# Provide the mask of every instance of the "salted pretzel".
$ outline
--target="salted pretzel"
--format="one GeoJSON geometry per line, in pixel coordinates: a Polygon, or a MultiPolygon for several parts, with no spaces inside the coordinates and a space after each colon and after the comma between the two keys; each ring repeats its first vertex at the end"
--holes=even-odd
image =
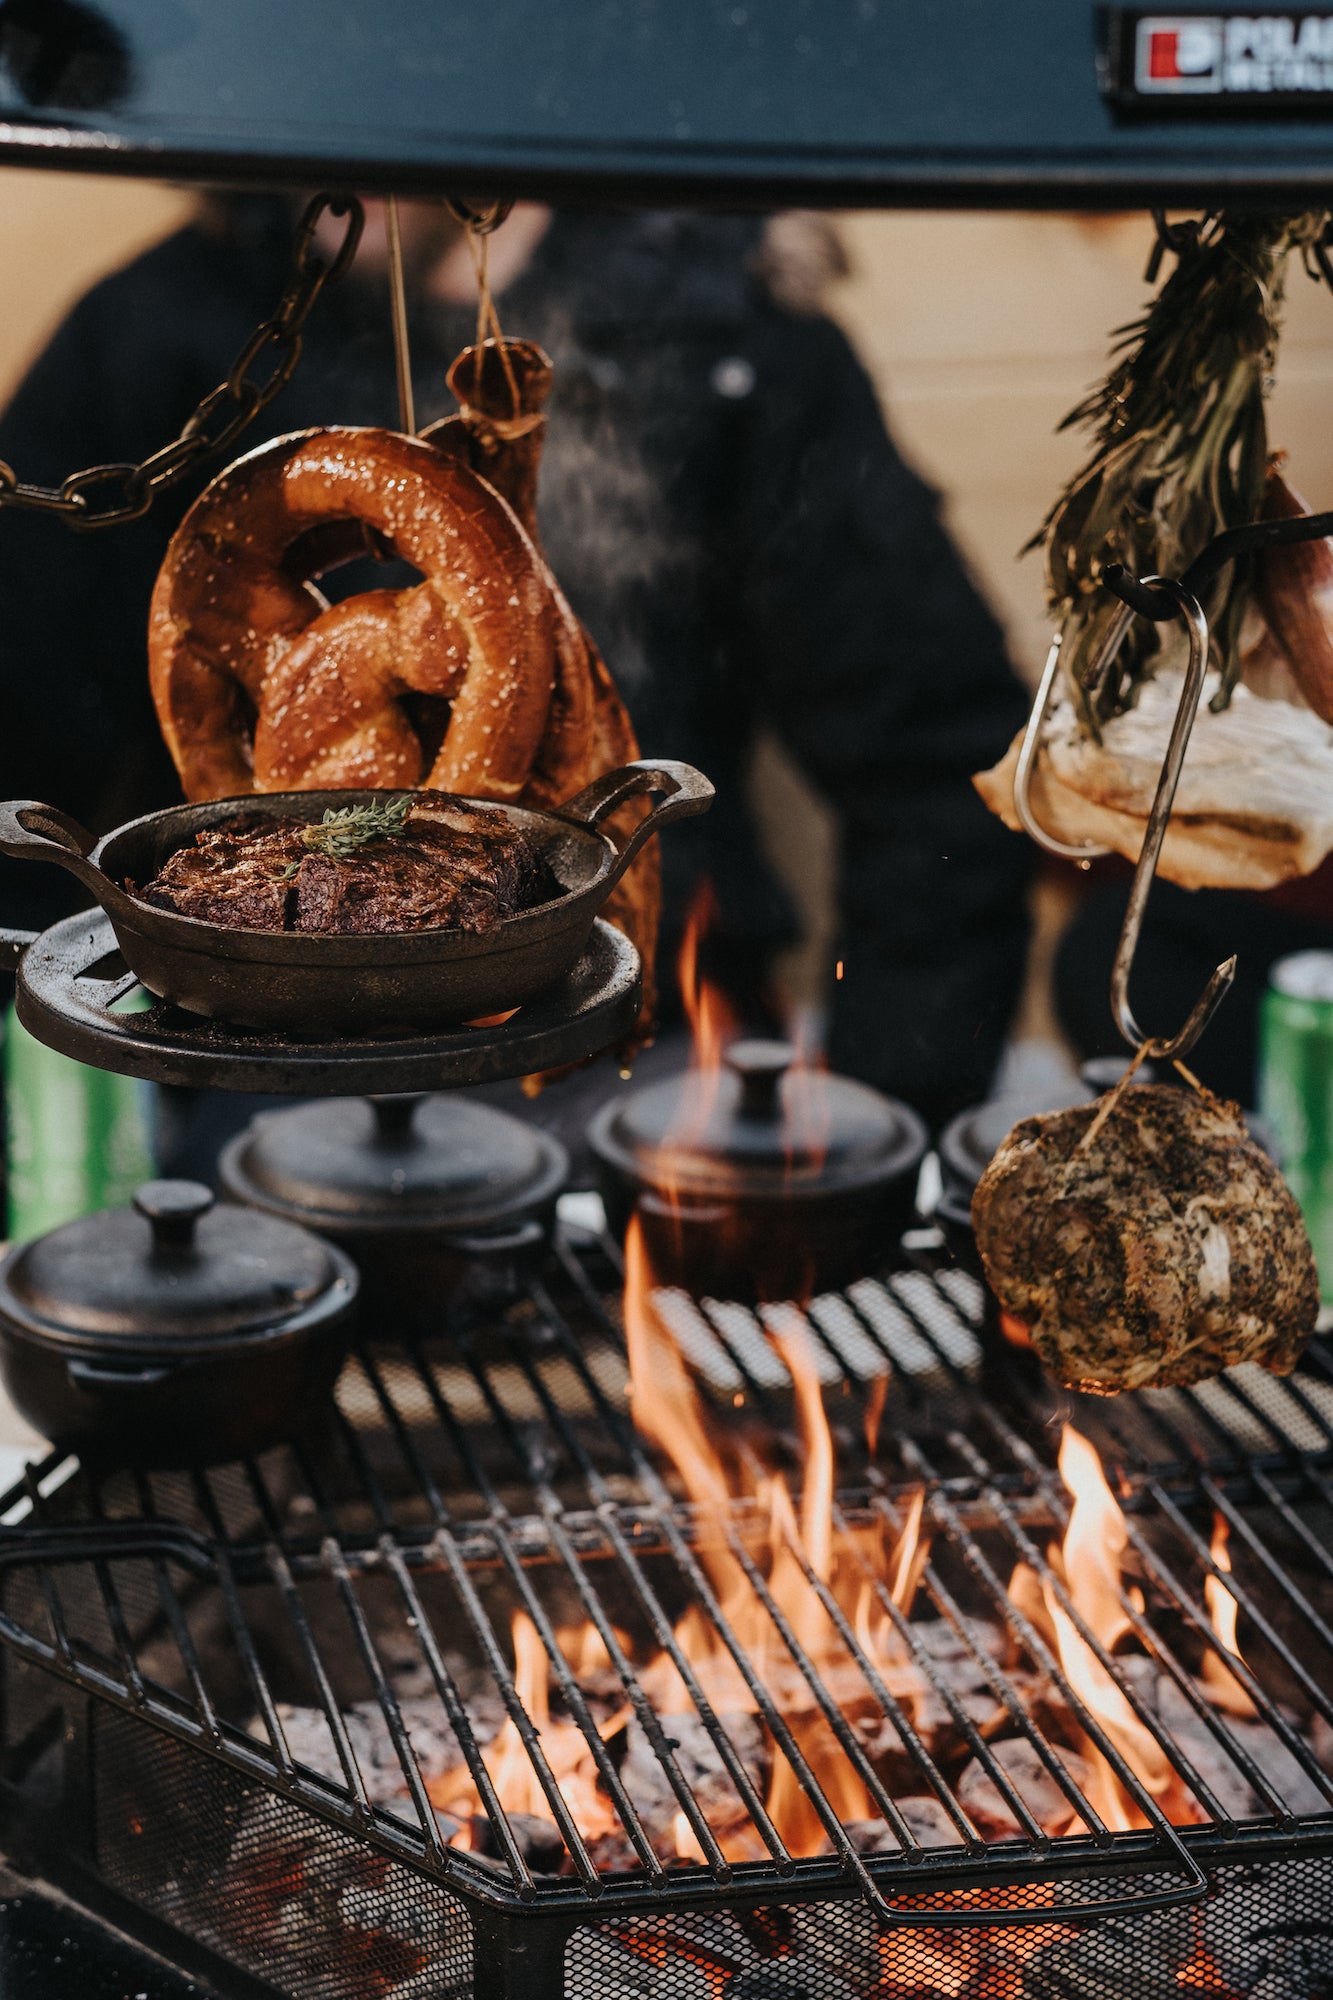
{"type": "Polygon", "coordinates": [[[548,570],[512,509],[473,470],[419,440],[380,430],[326,429],[275,440],[236,462],[204,491],[174,536],[153,593],[149,634],[150,687],[163,733],[189,800],[284,790],[422,785],[500,800],[516,800],[528,781],[548,723],[555,669],[555,616],[548,570]],[[330,607],[309,579],[357,547],[369,528],[422,573],[424,581],[404,590],[372,590],[330,607]],[[428,759],[410,708],[411,696],[432,696],[452,704],[440,748],[428,759]]]}

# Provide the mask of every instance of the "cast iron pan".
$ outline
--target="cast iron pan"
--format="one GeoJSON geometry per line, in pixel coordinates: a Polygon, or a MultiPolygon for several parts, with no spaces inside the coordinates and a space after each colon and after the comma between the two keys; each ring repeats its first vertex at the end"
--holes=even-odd
{"type": "Polygon", "coordinates": [[[242,812],[319,819],[324,810],[400,796],[400,791],[325,791],[262,795],[174,807],[130,822],[97,841],[68,814],[31,800],[0,804],[0,853],[55,862],[74,874],[107,913],[126,963],[148,990],[185,1010],[247,1026],[316,1035],[405,1027],[440,1027],[515,1008],[561,978],[579,957],[601,904],[647,840],[669,822],[706,811],[714,795],[711,782],[687,764],[666,760],[630,764],[605,775],[554,812],[468,800],[481,810],[501,810],[536,840],[562,893],[477,935],[446,927],[399,934],[347,935],[268,933],[228,927],[152,907],[123,889],[125,878],[144,884],[193,836],[242,812]],[[625,798],[642,794],[662,795],[622,848],[601,831],[601,823],[625,798]]]}

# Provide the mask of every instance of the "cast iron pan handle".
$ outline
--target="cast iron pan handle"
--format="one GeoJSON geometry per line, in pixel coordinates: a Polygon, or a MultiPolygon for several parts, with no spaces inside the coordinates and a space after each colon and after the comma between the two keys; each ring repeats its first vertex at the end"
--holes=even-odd
{"type": "Polygon", "coordinates": [[[692,766],[672,760],[637,761],[602,776],[557,809],[559,816],[594,829],[621,803],[630,796],[664,793],[619,852],[611,873],[603,883],[604,890],[612,888],[650,837],[673,820],[696,816],[708,810],[716,793],[711,782],[692,766]]]}
{"type": "Polygon", "coordinates": [[[0,852],[15,858],[43,860],[59,865],[75,876],[109,913],[127,911],[131,899],[88,857],[95,843],[94,836],[70,815],[38,801],[18,800],[0,804],[0,852]]]}

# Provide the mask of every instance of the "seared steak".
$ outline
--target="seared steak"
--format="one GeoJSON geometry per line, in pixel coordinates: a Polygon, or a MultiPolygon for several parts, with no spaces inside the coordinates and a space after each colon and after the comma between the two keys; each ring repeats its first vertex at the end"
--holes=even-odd
{"type": "Polygon", "coordinates": [[[1026,1325],[1040,1359],[1066,1387],[1107,1395],[1129,1388],[1191,1384],[1239,1362],[1255,1361],[1278,1375],[1290,1371],[1314,1328],[1320,1297],[1313,1257],[1299,1209],[1277,1167],[1249,1137],[1238,1109],[1171,1085],[1127,1087],[1087,1144],[1080,1144],[1106,1106],[1093,1104],[1021,1120],[1010,1132],[977,1187],[972,1204],[973,1225],[988,1279],[1002,1307],[1026,1325]]]}
{"type": "Polygon", "coordinates": [[[481,812],[446,794],[424,793],[414,800],[399,831],[369,839],[344,856],[308,842],[316,829],[295,818],[245,814],[221,829],[198,833],[192,846],[176,851],[143,890],[131,890],[151,904],[215,924],[254,930],[341,934],[405,932],[440,927],[480,933],[549,895],[544,860],[534,842],[502,811],[481,812]]]}

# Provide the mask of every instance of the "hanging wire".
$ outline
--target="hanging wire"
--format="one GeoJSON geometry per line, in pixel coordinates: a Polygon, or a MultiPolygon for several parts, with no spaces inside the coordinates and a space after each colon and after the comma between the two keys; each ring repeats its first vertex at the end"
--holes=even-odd
{"type": "Polygon", "coordinates": [[[499,357],[511,398],[511,415],[517,419],[521,406],[521,396],[489,283],[489,246],[491,233],[508,214],[513,204],[502,204],[484,218],[477,219],[469,215],[459,216],[461,205],[450,202],[450,209],[463,221],[478,288],[478,305],[473,366],[475,398],[480,396],[484,355],[488,341],[493,342],[499,357]]]}
{"type": "Polygon", "coordinates": [[[385,199],[385,213],[389,282],[398,394],[400,429],[409,436],[416,434],[416,426],[403,259],[397,196],[390,194],[385,199]]]}

